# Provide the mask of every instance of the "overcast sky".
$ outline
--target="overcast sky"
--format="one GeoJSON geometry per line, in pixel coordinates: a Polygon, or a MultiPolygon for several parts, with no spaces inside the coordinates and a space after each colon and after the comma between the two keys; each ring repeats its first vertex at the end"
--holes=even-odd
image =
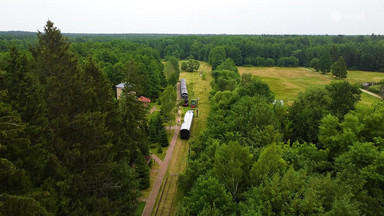
{"type": "Polygon", "coordinates": [[[27,31],[42,31],[45,24],[48,19],[52,21],[65,33],[166,33],[199,34],[203,33],[218,34],[373,34],[384,34],[384,0],[188,0],[55,0],[1,0],[0,31],[20,30],[27,31]]]}

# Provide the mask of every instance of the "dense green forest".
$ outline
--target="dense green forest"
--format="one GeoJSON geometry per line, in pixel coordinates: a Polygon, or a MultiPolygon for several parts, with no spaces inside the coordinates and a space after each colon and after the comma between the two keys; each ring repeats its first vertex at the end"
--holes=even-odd
{"type": "Polygon", "coordinates": [[[361,93],[358,87],[339,79],[324,87],[313,87],[301,93],[290,108],[274,102],[274,96],[266,83],[248,74],[240,76],[233,61],[227,60],[212,72],[214,79],[210,111],[207,128],[191,145],[191,151],[186,172],[180,178],[180,187],[186,194],[178,213],[182,215],[383,215],[384,163],[383,139],[384,135],[384,103],[379,103],[370,107],[356,106],[361,93]]]}
{"type": "MultiPolygon", "coordinates": [[[[301,66],[305,66],[309,67],[312,59],[316,58],[329,65],[338,60],[341,55],[344,59],[348,69],[370,71],[380,71],[384,72],[384,36],[380,35],[352,36],[339,35],[335,36],[307,35],[241,35],[182,35],[150,34],[146,35],[134,34],[97,35],[73,34],[65,34],[73,44],[77,44],[74,48],[84,55],[90,51],[90,47],[94,47],[94,43],[105,43],[113,41],[121,43],[132,42],[144,44],[157,50],[160,58],[166,58],[172,56],[182,59],[192,58],[203,61],[208,61],[214,68],[220,64],[227,58],[233,59],[236,65],[273,66],[286,66],[290,67],[301,66]]],[[[34,38],[32,34],[25,32],[5,32],[0,34],[0,51],[5,51],[10,44],[16,44],[21,47],[26,47],[34,38]]],[[[111,43],[109,48],[115,48],[114,44],[111,43]]]]}
{"type": "Polygon", "coordinates": [[[168,144],[163,122],[172,118],[171,111],[175,102],[175,85],[180,77],[178,59],[188,59],[184,66],[185,70],[193,71],[198,68],[196,60],[208,61],[214,69],[211,74],[213,78],[208,125],[200,136],[190,141],[191,148],[186,171],[179,179],[179,185],[186,195],[178,209],[178,215],[384,215],[384,102],[369,106],[357,106],[361,93],[358,87],[340,79],[324,87],[313,86],[300,94],[290,107],[276,102],[273,93],[265,82],[248,74],[240,75],[237,69],[238,65],[272,66],[311,66],[325,72],[331,71],[343,78],[345,69],[384,71],[384,37],[375,35],[364,36],[230,35],[103,35],[63,34],[49,20],[42,33],[0,32],[0,214],[9,215],[131,215],[135,210],[140,191],[149,186],[149,173],[145,158],[149,155],[148,146],[152,143],[168,144]],[[143,95],[162,102],[161,113],[155,115],[147,122],[146,111],[135,95],[143,95]],[[126,81],[129,87],[120,100],[116,100],[113,86],[126,81]]]}

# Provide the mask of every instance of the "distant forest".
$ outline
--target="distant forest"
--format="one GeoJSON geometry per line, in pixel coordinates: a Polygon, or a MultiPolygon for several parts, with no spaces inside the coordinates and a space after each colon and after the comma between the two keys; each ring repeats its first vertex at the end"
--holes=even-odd
{"type": "MultiPolygon", "coordinates": [[[[323,35],[189,35],[145,34],[65,34],[73,44],[73,49],[78,50],[79,54],[84,56],[93,52],[91,48],[94,44],[109,42],[112,47],[117,40],[120,43],[134,42],[146,45],[156,50],[162,59],[172,56],[181,59],[193,58],[197,60],[206,61],[210,62],[214,68],[222,62],[222,59],[229,58],[233,59],[237,66],[243,65],[266,66],[304,66],[309,67],[312,59],[317,58],[326,58],[334,62],[341,56],[343,57],[349,70],[379,71],[384,72],[384,36],[380,35],[361,35],[355,36],[337,35],[333,36],[323,35]]],[[[36,41],[36,36],[28,32],[0,32],[0,52],[8,50],[10,43],[22,48],[26,48],[30,42],[36,41]]],[[[119,53],[109,50],[113,56],[119,53]]]]}

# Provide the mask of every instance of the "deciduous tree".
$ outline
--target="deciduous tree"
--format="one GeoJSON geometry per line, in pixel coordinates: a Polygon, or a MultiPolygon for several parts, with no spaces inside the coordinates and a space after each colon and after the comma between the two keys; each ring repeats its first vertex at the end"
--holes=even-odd
{"type": "Polygon", "coordinates": [[[347,76],[347,68],[343,57],[342,56],[336,61],[338,62],[333,63],[332,68],[332,74],[336,77],[340,79],[346,78],[347,76]]]}

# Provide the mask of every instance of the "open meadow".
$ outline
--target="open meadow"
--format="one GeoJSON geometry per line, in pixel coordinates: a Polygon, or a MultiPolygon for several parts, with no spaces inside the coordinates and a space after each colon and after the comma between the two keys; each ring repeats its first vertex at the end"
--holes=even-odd
{"type": "MultiPolygon", "coordinates": [[[[276,99],[281,99],[290,104],[295,100],[299,92],[303,92],[309,87],[315,85],[327,85],[334,79],[330,73],[324,75],[311,69],[298,67],[294,68],[282,67],[239,67],[239,74],[250,73],[255,76],[259,77],[267,83],[275,94],[276,99]]],[[[348,76],[347,80],[352,83],[376,82],[384,79],[384,73],[374,72],[352,71],[348,71],[348,76]]],[[[369,105],[376,101],[379,101],[379,99],[365,93],[363,93],[361,99],[362,99],[360,103],[369,105]]]]}

